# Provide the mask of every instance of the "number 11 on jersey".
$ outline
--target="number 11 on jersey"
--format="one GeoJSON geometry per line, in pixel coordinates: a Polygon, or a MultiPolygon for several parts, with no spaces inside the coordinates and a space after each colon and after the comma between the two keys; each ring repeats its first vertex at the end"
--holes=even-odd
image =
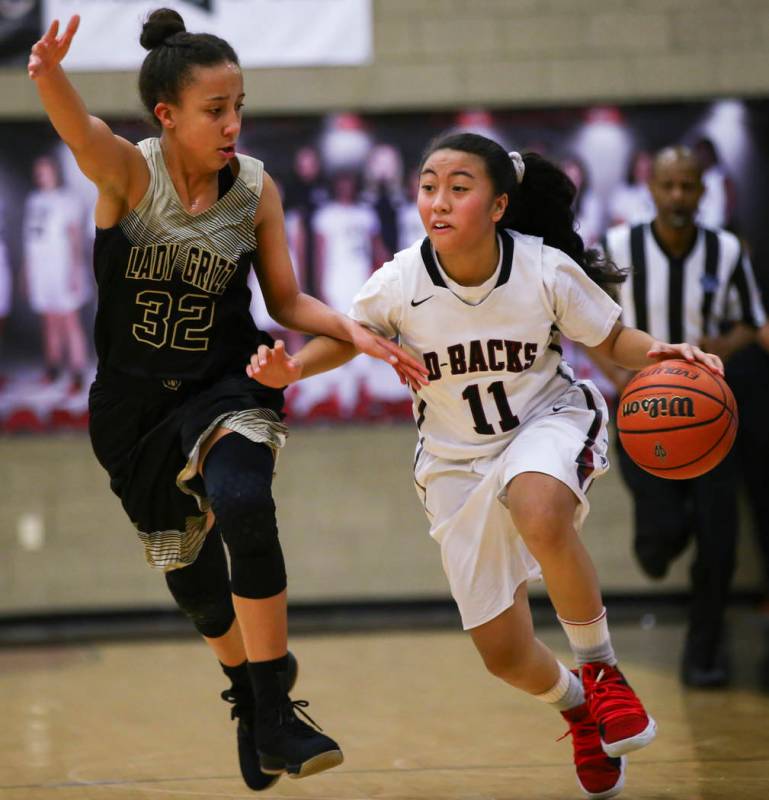
{"type": "MultiPolygon", "coordinates": [[[[474,429],[478,434],[487,435],[492,435],[496,433],[494,426],[489,423],[485,414],[478,384],[471,384],[462,391],[462,396],[469,404],[474,423],[474,429]]],[[[511,411],[502,381],[496,381],[487,386],[487,392],[493,396],[499,415],[499,426],[502,432],[510,431],[520,424],[518,417],[511,411]]]]}

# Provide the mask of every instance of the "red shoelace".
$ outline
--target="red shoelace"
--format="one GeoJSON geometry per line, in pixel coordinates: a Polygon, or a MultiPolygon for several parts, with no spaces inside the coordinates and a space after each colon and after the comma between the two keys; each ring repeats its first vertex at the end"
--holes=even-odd
{"type": "Polygon", "coordinates": [[[608,727],[620,728],[613,731],[620,738],[626,738],[642,731],[648,723],[648,717],[642,704],[619,670],[608,665],[585,664],[582,669],[582,676],[587,703],[593,716],[602,728],[605,740],[608,727]]]}
{"type": "Polygon", "coordinates": [[[591,792],[602,792],[614,787],[619,779],[621,771],[619,759],[612,759],[603,751],[597,726],[585,707],[585,715],[580,719],[576,720],[568,719],[567,712],[563,715],[569,726],[569,730],[560,737],[558,742],[571,734],[574,754],[574,763],[581,783],[585,789],[591,792]]]}

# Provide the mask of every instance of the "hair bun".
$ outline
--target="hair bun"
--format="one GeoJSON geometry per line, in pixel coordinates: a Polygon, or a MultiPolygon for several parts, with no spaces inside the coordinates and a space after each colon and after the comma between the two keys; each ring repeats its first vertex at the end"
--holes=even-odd
{"type": "Polygon", "coordinates": [[[163,44],[167,39],[176,34],[187,31],[182,17],[174,10],[167,8],[161,8],[152,12],[144,23],[139,43],[147,50],[151,50],[163,44]]]}

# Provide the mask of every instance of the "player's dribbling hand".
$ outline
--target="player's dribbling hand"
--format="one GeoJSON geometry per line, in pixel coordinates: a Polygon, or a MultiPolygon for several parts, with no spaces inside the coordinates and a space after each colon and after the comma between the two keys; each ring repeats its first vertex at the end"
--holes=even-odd
{"type": "Polygon", "coordinates": [[[63,34],[58,37],[59,25],[59,20],[54,20],[46,33],[33,45],[28,63],[28,74],[31,79],[36,79],[44,75],[58,65],[66,55],[79,25],[80,19],[79,15],[74,15],[70,20],[63,34]]]}
{"type": "Polygon", "coordinates": [[[721,376],[725,375],[722,360],[716,354],[708,353],[698,347],[688,343],[672,344],[655,341],[647,353],[647,357],[660,361],[679,358],[693,363],[700,362],[713,372],[721,376]]]}
{"type": "Polygon", "coordinates": [[[358,351],[387,362],[392,366],[398,376],[401,383],[409,386],[415,391],[429,384],[428,373],[424,365],[411,356],[395,343],[372,332],[363,326],[356,323],[353,327],[352,342],[358,351]]]}
{"type": "Polygon", "coordinates": [[[300,379],[302,370],[301,364],[288,354],[285,350],[285,346],[283,340],[276,340],[274,348],[270,348],[266,345],[260,345],[256,353],[252,355],[249,363],[246,367],[246,374],[251,378],[266,386],[273,388],[282,388],[300,379]]]}

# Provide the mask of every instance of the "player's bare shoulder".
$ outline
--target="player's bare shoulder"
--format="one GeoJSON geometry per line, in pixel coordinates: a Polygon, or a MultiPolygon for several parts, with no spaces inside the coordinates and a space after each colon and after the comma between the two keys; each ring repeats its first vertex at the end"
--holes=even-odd
{"type": "Polygon", "coordinates": [[[95,182],[98,189],[98,196],[94,215],[97,228],[111,228],[140,204],[150,187],[150,171],[146,159],[139,146],[120,136],[114,134],[113,141],[117,157],[111,170],[105,170],[95,182]]]}

